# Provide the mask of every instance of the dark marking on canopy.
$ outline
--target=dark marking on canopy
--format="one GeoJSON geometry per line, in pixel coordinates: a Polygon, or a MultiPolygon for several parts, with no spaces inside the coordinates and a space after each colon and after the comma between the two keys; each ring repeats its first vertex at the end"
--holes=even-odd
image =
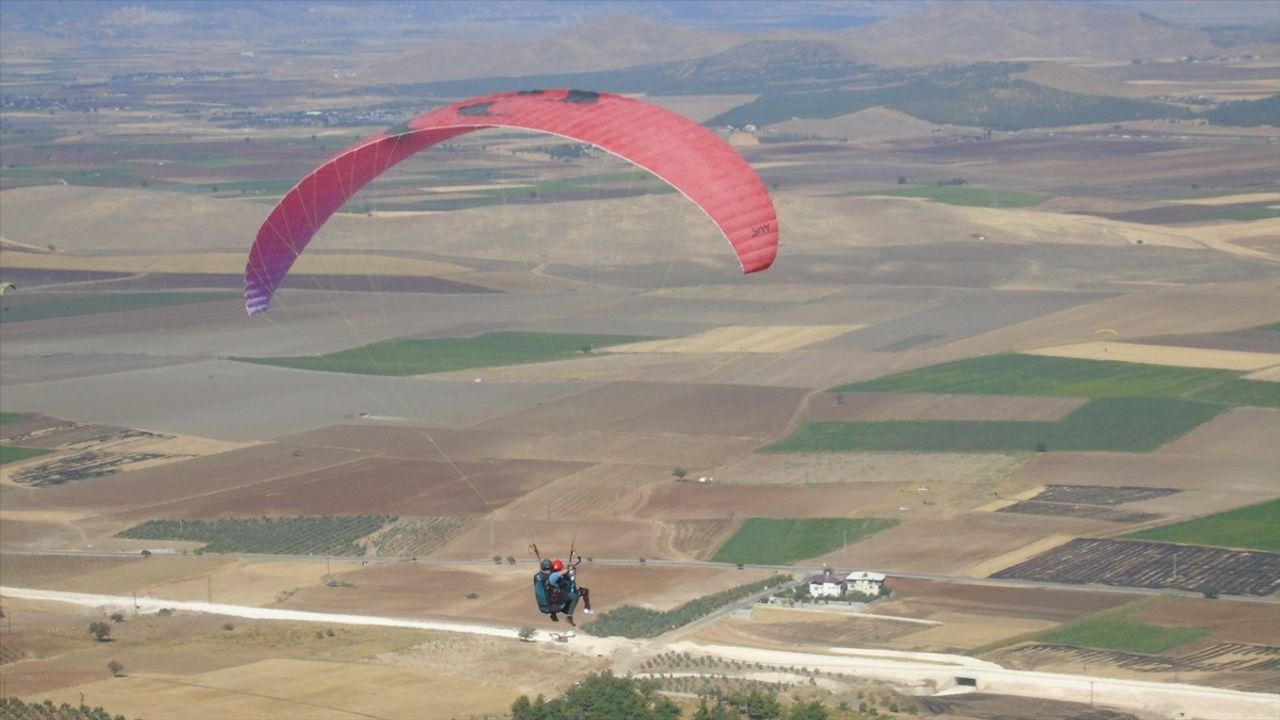
{"type": "Polygon", "coordinates": [[[592,104],[598,102],[600,93],[593,91],[573,90],[569,90],[562,102],[568,103],[583,104],[592,104]]]}
{"type": "Polygon", "coordinates": [[[517,91],[517,95],[538,95],[543,94],[547,91],[539,89],[535,89],[531,90],[523,90],[517,91]]]}
{"type": "Polygon", "coordinates": [[[457,111],[458,115],[466,117],[477,117],[488,116],[490,108],[496,101],[490,101],[488,102],[478,103],[460,107],[457,111]]]}

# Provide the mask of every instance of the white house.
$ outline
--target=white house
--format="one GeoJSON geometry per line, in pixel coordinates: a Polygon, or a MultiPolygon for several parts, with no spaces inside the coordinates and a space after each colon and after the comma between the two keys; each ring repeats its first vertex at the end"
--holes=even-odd
{"type": "Polygon", "coordinates": [[[856,593],[875,596],[879,594],[886,578],[885,574],[866,571],[855,571],[846,576],[845,583],[849,590],[856,593]]]}
{"type": "Polygon", "coordinates": [[[812,576],[809,580],[809,596],[814,597],[839,597],[844,594],[846,586],[844,577],[828,573],[812,576]]]}

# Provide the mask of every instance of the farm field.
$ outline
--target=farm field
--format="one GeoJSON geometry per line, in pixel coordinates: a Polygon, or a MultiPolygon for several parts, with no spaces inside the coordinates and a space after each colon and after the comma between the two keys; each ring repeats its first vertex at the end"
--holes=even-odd
{"type": "Polygon", "coordinates": [[[787,519],[748,518],[731,538],[717,550],[712,559],[718,562],[736,562],[756,564],[789,564],[795,561],[822,555],[851,541],[855,543],[860,539],[895,525],[896,520],[873,518],[818,518],[798,520],[787,519]]]}
{"type": "MultiPolygon", "coordinates": [[[[581,579],[601,614],[631,605],[657,614],[772,574],[734,562],[885,572],[893,594],[852,615],[757,606],[643,642],[580,635],[564,643],[368,627],[248,620],[184,610],[112,621],[112,642],[94,642],[84,629],[109,609],[4,597],[3,696],[103,706],[128,717],[420,718],[429,697],[444,717],[501,716],[519,695],[554,697],[590,671],[629,673],[690,643],[726,645],[722,657],[811,650],[803,664],[881,661],[866,649],[959,654],[926,660],[902,683],[764,667],[746,674],[790,697],[907,708],[941,719],[1154,720],[1179,700],[1229,689],[1277,695],[1279,550],[1274,544],[1280,427],[1276,126],[1231,126],[1272,104],[1216,107],[1220,100],[1271,98],[1280,50],[1257,28],[1205,31],[1154,2],[1151,19],[1114,8],[1017,8],[994,14],[943,2],[917,34],[890,36],[839,6],[728,18],[714,31],[641,3],[624,19],[607,6],[516,8],[320,8],[269,48],[242,29],[280,26],[289,10],[243,2],[226,22],[222,9],[6,3],[0,282],[13,283],[0,306],[0,561],[5,586],[474,624],[482,630],[559,630],[531,603],[532,542],[547,556],[582,553],[581,579]],[[689,113],[746,158],[773,199],[783,244],[767,272],[744,274],[716,224],[689,198],[616,156],[558,137],[492,127],[398,162],[321,224],[267,313],[246,318],[242,296],[246,252],[275,200],[328,156],[428,108],[508,86],[597,87],[689,113]],[[1065,676],[1031,678],[1033,697],[927,696],[938,663],[1000,675],[987,662],[1065,676]],[[1156,681],[1116,690],[1092,708],[1092,680],[1156,681]],[[892,106],[834,108],[851,96],[892,106]]],[[[1234,10],[1181,3],[1176,10],[1225,23],[1234,10]]],[[[693,665],[674,692],[700,687],[693,665]]]]}
{"type": "Polygon", "coordinates": [[[1280,590],[1280,553],[1230,550],[1144,541],[1126,541],[1079,538],[1024,562],[994,573],[992,577],[1014,579],[1033,579],[1072,583],[1092,583],[1153,588],[1173,588],[1210,593],[1268,595],[1280,590]],[[1175,557],[1180,567],[1174,570],[1175,557]]]}
{"type": "Polygon", "coordinates": [[[594,348],[636,341],[642,338],[583,334],[555,335],[520,333],[493,333],[471,338],[447,338],[423,340],[393,340],[325,355],[276,358],[231,358],[241,361],[296,369],[397,376],[416,375],[465,369],[521,364],[565,358],[577,353],[588,353],[594,348]]]}
{"type": "Polygon", "coordinates": [[[858,451],[931,452],[1000,452],[1007,453],[1055,450],[1150,452],[1210,420],[1223,410],[1212,404],[1166,398],[1113,398],[1094,399],[1055,422],[965,421],[806,422],[790,437],[762,450],[772,453],[854,452],[858,451]]]}
{"type": "Polygon", "coordinates": [[[1168,525],[1133,532],[1125,536],[1132,539],[1172,542],[1180,544],[1255,550],[1280,554],[1280,499],[1272,501],[1168,525]]]}

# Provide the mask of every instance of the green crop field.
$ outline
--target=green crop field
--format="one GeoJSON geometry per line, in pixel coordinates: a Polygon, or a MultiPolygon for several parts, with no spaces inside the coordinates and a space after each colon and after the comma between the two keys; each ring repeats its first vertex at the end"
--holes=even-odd
{"type": "Polygon", "coordinates": [[[1280,218],[1280,209],[1263,205],[1246,205],[1225,208],[1213,214],[1213,218],[1247,221],[1280,218]]]}
{"type": "Polygon", "coordinates": [[[1100,398],[1089,402],[1057,422],[972,421],[805,422],[790,436],[760,451],[770,453],[808,453],[876,451],[938,452],[1028,452],[1038,450],[1087,450],[1131,452],[1149,452],[1180,436],[1217,415],[1226,408],[1213,404],[1169,398],[1100,398]]]}
{"type": "Polygon", "coordinates": [[[52,450],[5,445],[0,445],[0,465],[20,461],[50,453],[52,450]]]}
{"type": "Polygon", "coordinates": [[[193,541],[206,543],[202,550],[207,552],[279,554],[284,555],[363,555],[366,549],[356,541],[395,521],[395,517],[354,515],[350,516],[286,517],[274,518],[223,518],[215,520],[151,520],[118,533],[117,538],[193,541]]]}
{"type": "Polygon", "coordinates": [[[880,391],[885,392],[1026,395],[1085,397],[1183,396],[1202,388],[1239,378],[1240,372],[1014,354],[1004,354],[952,362],[891,375],[871,381],[850,384],[834,388],[830,392],[880,391]]]}
{"type": "Polygon", "coordinates": [[[1062,396],[1095,398],[1118,397],[1145,397],[1192,398],[1235,405],[1258,405],[1271,408],[1279,401],[1276,383],[1240,380],[1241,371],[1204,369],[1016,354],[1005,354],[946,363],[834,388],[829,392],[891,392],[1062,396]]]}
{"type": "Polygon", "coordinates": [[[1280,553],[1280,499],[1173,524],[1142,530],[1123,536],[1127,538],[1280,553]]]}
{"type": "Polygon", "coordinates": [[[867,195],[922,198],[941,203],[962,206],[987,207],[1025,207],[1037,205],[1047,200],[1047,196],[1004,190],[999,190],[967,186],[913,185],[858,194],[867,195]]]}
{"type": "Polygon", "coordinates": [[[1273,323],[1261,326],[1257,329],[1272,331],[1275,332],[1280,332],[1280,322],[1275,322],[1277,323],[1273,323]]]}
{"type": "Polygon", "coordinates": [[[1133,653],[1157,654],[1176,647],[1196,641],[1212,633],[1206,628],[1170,627],[1154,625],[1112,611],[1076,621],[1034,636],[1030,639],[1040,642],[1133,653]]]}
{"type": "Polygon", "coordinates": [[[841,547],[847,542],[851,543],[898,524],[897,519],[864,518],[776,519],[762,518],[749,518],[728,541],[718,549],[711,561],[720,562],[782,565],[825,554],[841,547]]]}
{"type": "Polygon", "coordinates": [[[0,425],[16,421],[22,418],[25,415],[22,413],[0,412],[0,425]]]}
{"type": "Polygon", "coordinates": [[[467,338],[394,339],[326,355],[312,356],[262,358],[235,357],[231,359],[247,362],[300,369],[377,375],[406,376],[466,369],[515,365],[563,359],[582,355],[585,347],[598,348],[644,340],[649,338],[627,336],[553,333],[498,332],[467,338]]]}
{"type": "Polygon", "coordinates": [[[9,306],[0,317],[0,323],[28,321],[95,314],[223,300],[240,297],[236,294],[221,292],[148,292],[144,293],[108,293],[92,296],[39,301],[9,306]]]}

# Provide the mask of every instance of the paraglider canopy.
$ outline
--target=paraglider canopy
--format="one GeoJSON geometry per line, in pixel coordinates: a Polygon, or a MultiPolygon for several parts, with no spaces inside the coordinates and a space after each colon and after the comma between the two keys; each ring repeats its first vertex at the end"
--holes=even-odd
{"type": "Polygon", "coordinates": [[[705,212],[727,238],[745,273],[768,269],[776,256],[779,233],[776,213],[764,184],[741,156],[713,133],[683,116],[642,101],[606,93],[564,89],[509,92],[469,99],[417,116],[400,128],[373,136],[346,149],[307,175],[281,199],[263,224],[250,251],[245,273],[245,306],[250,315],[265,311],[287,272],[324,222],[364,185],[405,158],[458,135],[498,127],[545,132],[597,146],[651,172],[683,194],[705,212]]]}

